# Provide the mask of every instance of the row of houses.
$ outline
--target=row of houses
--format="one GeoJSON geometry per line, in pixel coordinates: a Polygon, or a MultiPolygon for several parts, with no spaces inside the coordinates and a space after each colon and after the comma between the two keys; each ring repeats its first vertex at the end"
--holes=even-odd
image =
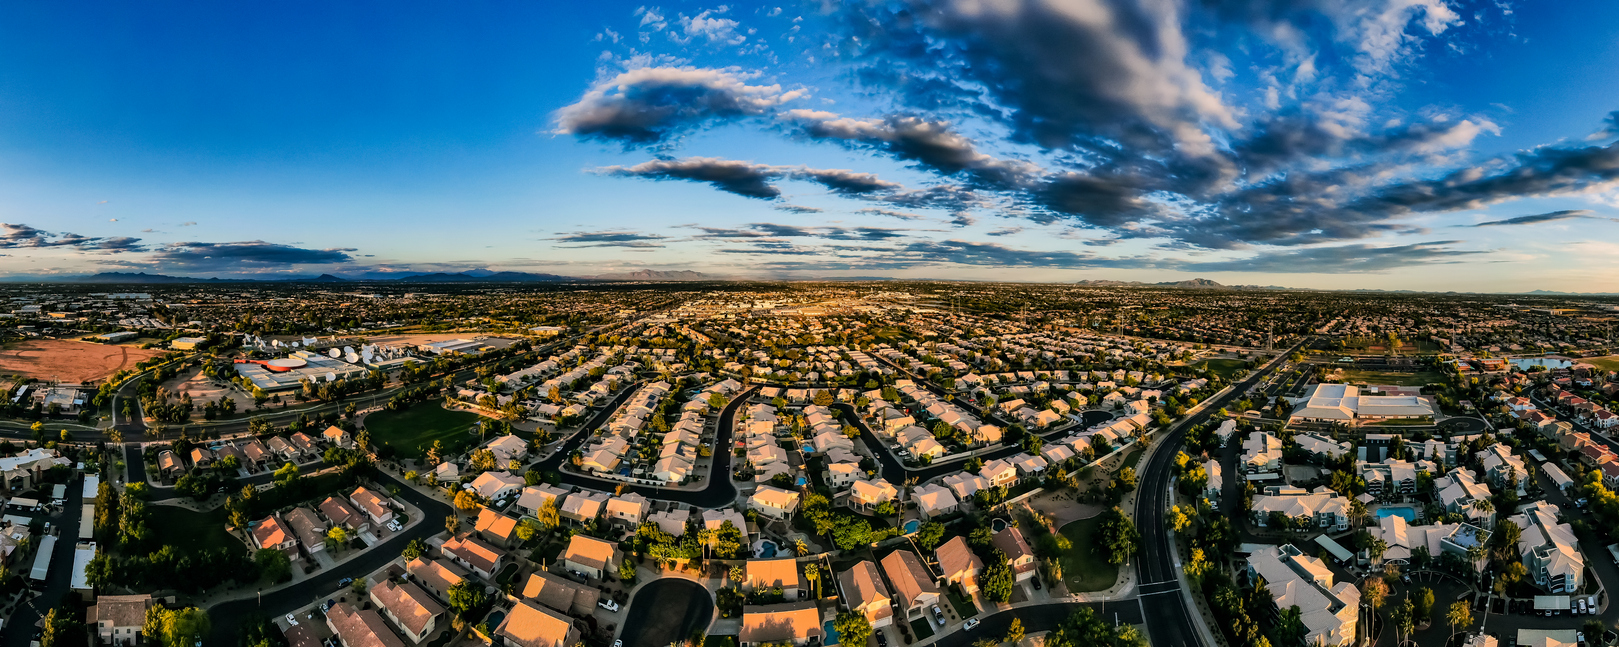
{"type": "Polygon", "coordinates": [[[250,532],[256,548],[282,550],[293,561],[301,560],[305,553],[312,555],[324,551],[326,537],[332,527],[343,527],[346,531],[362,536],[388,524],[395,519],[396,504],[390,499],[366,487],[359,487],[345,498],[329,497],[317,506],[319,513],[304,506],[297,506],[285,512],[272,514],[252,524],[250,532]]]}

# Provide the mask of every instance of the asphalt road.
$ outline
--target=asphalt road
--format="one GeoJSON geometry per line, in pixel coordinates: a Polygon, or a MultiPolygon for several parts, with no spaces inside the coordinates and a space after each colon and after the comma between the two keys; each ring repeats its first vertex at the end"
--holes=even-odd
{"type": "MultiPolygon", "coordinates": [[[[917,478],[919,483],[925,483],[935,478],[962,471],[962,461],[955,461],[923,468],[910,468],[904,465],[874,433],[861,417],[853,406],[845,403],[837,403],[832,407],[841,413],[844,420],[858,429],[863,440],[878,462],[882,478],[894,484],[904,483],[908,478],[917,478]]],[[[1041,436],[1048,441],[1067,436],[1077,428],[1087,428],[1104,420],[1103,416],[1112,417],[1105,412],[1087,411],[1082,414],[1084,422],[1074,425],[1068,425],[1041,436]]],[[[1020,446],[1012,445],[978,456],[986,462],[1015,455],[1024,452],[1020,446]]]]}
{"type": "MultiPolygon", "coordinates": [[[[27,647],[32,639],[36,622],[52,608],[58,606],[62,597],[70,592],[75,548],[82,508],[79,495],[82,491],[82,478],[74,478],[68,483],[66,501],[61,513],[46,518],[57,532],[57,540],[50,561],[49,571],[43,586],[36,584],[32,587],[40,593],[31,600],[20,605],[5,624],[3,642],[4,647],[27,647]]],[[[14,571],[26,579],[29,575],[34,560],[30,558],[12,566],[14,571]]]]}
{"type": "Polygon", "coordinates": [[[661,579],[648,584],[636,592],[625,612],[624,625],[620,637],[626,647],[664,647],[671,644],[684,642],[694,629],[706,628],[714,616],[715,605],[711,594],[701,585],[691,580],[671,577],[661,579]]]}
{"type": "Polygon", "coordinates": [[[369,548],[358,557],[328,569],[295,585],[262,595],[262,602],[257,596],[217,604],[207,609],[212,623],[212,632],[206,645],[228,645],[236,643],[238,633],[249,618],[258,615],[274,619],[317,601],[335,597],[338,590],[337,582],[345,578],[361,578],[400,556],[405,545],[413,539],[425,539],[444,530],[442,520],[454,512],[448,504],[423,494],[396,479],[392,474],[378,470],[375,480],[384,485],[397,484],[401,488],[396,498],[407,501],[418,508],[424,517],[421,521],[369,548]]]}
{"type": "MultiPolygon", "coordinates": [[[[736,499],[737,491],[730,478],[732,459],[731,442],[736,412],[759,387],[755,386],[740,393],[722,410],[717,422],[712,467],[702,490],[686,490],[627,484],[626,489],[651,499],[674,501],[703,508],[717,508],[730,505],[736,499]]],[[[549,458],[538,463],[537,467],[542,471],[558,471],[562,484],[589,488],[613,490],[624,482],[599,478],[563,470],[563,466],[573,452],[591,436],[586,430],[594,430],[604,423],[633,390],[627,390],[601,411],[549,458]]]]}
{"type": "MultiPolygon", "coordinates": [[[[1023,607],[997,613],[980,618],[980,625],[969,631],[955,631],[938,639],[934,644],[939,647],[970,647],[977,640],[987,638],[998,641],[1004,636],[1013,618],[1021,619],[1026,634],[1055,630],[1062,621],[1081,608],[1090,608],[1109,624],[1123,624],[1140,625],[1147,621],[1142,608],[1150,605],[1133,599],[1124,601],[1108,603],[1054,603],[1023,607]]],[[[1154,633],[1152,644],[1158,647],[1180,647],[1183,643],[1162,643],[1154,633]]]]}
{"type": "MultiPolygon", "coordinates": [[[[1210,402],[1197,413],[1173,425],[1168,433],[1157,441],[1160,445],[1153,453],[1141,473],[1135,523],[1142,537],[1137,572],[1144,617],[1152,644],[1162,646],[1204,646],[1201,635],[1193,626],[1191,614],[1197,612],[1188,608],[1181,593],[1178,568],[1175,562],[1176,546],[1170,535],[1165,517],[1172,499],[1170,488],[1173,472],[1174,456],[1183,438],[1185,429],[1206,422],[1213,412],[1242,397],[1247,390],[1281,365],[1280,361],[1267,369],[1254,371],[1225,395],[1210,402]]],[[[1283,356],[1293,351],[1285,350],[1283,356]]]]}

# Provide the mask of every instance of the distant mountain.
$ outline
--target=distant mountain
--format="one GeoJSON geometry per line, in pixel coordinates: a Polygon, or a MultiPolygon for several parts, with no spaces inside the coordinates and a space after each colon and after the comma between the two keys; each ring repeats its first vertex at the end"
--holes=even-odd
{"type": "Polygon", "coordinates": [[[230,283],[259,282],[343,282],[348,280],[327,274],[316,277],[301,276],[267,279],[232,278],[204,278],[173,276],[157,274],[118,272],[104,272],[86,276],[64,277],[55,280],[78,283],[148,284],[230,283]]]}
{"type": "Polygon", "coordinates": [[[577,280],[576,278],[551,274],[503,271],[498,273],[487,270],[472,270],[467,272],[457,273],[438,273],[401,276],[390,280],[399,282],[426,283],[481,282],[544,282],[577,280]]]}
{"type": "Polygon", "coordinates": [[[1240,285],[1228,286],[1208,279],[1197,278],[1188,280],[1150,283],[1135,281],[1100,280],[1080,280],[1075,285],[1090,287],[1164,287],[1190,289],[1225,290],[1297,290],[1302,289],[1279,286],[1240,285]]]}
{"type": "Polygon", "coordinates": [[[662,271],[646,269],[636,271],[604,274],[588,277],[599,280],[632,281],[692,281],[723,280],[718,277],[695,271],[662,271]]]}
{"type": "Polygon", "coordinates": [[[1551,291],[1540,289],[1523,293],[1527,295],[1554,296],[1619,296],[1619,293],[1607,292],[1571,292],[1551,291]]]}

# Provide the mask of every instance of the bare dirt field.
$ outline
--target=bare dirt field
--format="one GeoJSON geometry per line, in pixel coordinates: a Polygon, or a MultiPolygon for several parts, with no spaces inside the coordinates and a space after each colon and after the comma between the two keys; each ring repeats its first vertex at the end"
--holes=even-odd
{"type": "Polygon", "coordinates": [[[85,383],[101,380],[121,369],[131,367],[142,360],[162,355],[164,351],[140,349],[136,347],[106,345],[70,340],[29,340],[7,344],[0,351],[0,374],[13,374],[44,380],[54,379],[66,383],[85,383]]]}
{"type": "Polygon", "coordinates": [[[237,411],[250,411],[254,404],[252,397],[243,393],[238,389],[231,389],[217,385],[197,368],[161,385],[167,390],[177,393],[189,393],[200,409],[202,401],[218,401],[222,395],[227,395],[236,402],[237,411]]]}

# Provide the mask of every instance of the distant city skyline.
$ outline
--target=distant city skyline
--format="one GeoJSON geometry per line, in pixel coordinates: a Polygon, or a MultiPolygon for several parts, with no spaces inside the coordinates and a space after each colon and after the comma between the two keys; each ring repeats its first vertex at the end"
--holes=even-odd
{"type": "Polygon", "coordinates": [[[0,260],[4,276],[58,276],[120,271],[203,277],[366,276],[479,269],[589,276],[650,268],[740,278],[806,279],[869,276],[999,281],[1182,280],[1327,289],[1619,292],[1619,23],[1619,4],[1590,1],[1536,4],[1490,0],[1352,0],[1348,2],[1007,1],[1007,2],[561,4],[334,6],[314,3],[200,6],[170,2],[70,6],[33,2],[0,6],[0,260]]]}

